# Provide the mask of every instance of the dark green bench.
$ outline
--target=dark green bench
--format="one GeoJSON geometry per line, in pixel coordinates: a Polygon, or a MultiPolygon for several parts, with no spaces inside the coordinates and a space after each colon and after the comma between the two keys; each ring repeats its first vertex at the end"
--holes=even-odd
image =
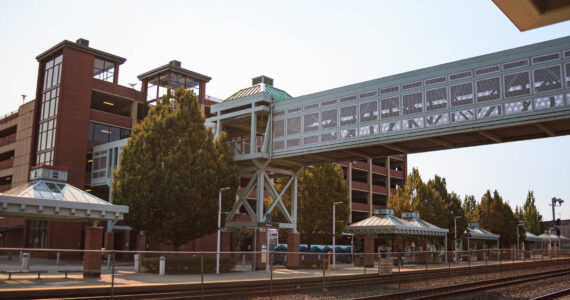
{"type": "Polygon", "coordinates": [[[4,274],[8,274],[8,280],[11,280],[11,275],[14,274],[30,274],[37,273],[38,277],[37,279],[41,279],[40,276],[41,273],[47,273],[47,270],[1,270],[0,273],[4,274]]]}

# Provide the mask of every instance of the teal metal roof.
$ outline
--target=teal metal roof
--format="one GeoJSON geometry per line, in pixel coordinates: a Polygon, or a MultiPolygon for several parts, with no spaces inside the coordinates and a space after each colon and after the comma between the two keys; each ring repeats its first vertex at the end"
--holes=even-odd
{"type": "Polygon", "coordinates": [[[259,83],[247,88],[242,89],[238,91],[223,101],[228,101],[264,92],[266,92],[273,96],[274,102],[284,101],[292,98],[287,92],[264,83],[259,83]]]}

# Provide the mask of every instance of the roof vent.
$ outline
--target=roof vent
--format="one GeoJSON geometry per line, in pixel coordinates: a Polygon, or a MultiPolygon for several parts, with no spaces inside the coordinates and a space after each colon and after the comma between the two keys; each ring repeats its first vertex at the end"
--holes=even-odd
{"type": "Polygon", "coordinates": [[[40,165],[33,168],[30,172],[30,181],[32,182],[40,180],[50,180],[55,181],[66,182],[68,173],[66,168],[48,165],[40,165]]]}
{"type": "Polygon", "coordinates": [[[273,84],[274,80],[271,78],[267,76],[263,75],[256,77],[252,79],[252,85],[257,85],[255,84],[263,83],[267,85],[273,86],[273,84]]]}
{"type": "Polygon", "coordinates": [[[415,211],[410,211],[408,212],[402,212],[402,218],[406,220],[419,219],[419,212],[415,211]]]}
{"type": "Polygon", "coordinates": [[[468,227],[471,228],[475,228],[479,227],[479,223],[475,222],[470,222],[472,223],[468,223],[468,227]]]}
{"type": "Polygon", "coordinates": [[[84,38],[80,38],[76,40],[76,44],[83,45],[81,46],[89,47],[89,40],[83,39],[84,38]]]}
{"type": "Polygon", "coordinates": [[[381,209],[375,209],[374,211],[374,215],[379,216],[393,216],[394,214],[394,210],[391,208],[383,208],[381,209]]]}
{"type": "Polygon", "coordinates": [[[180,68],[181,66],[181,62],[176,60],[173,60],[169,62],[170,67],[171,66],[178,67],[180,68]]]}

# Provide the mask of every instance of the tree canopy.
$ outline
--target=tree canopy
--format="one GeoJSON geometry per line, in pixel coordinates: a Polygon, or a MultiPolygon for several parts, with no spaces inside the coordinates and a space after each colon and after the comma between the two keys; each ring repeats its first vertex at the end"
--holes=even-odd
{"type": "MultiPolygon", "coordinates": [[[[306,243],[309,247],[313,244],[327,244],[331,243],[332,235],[332,207],[334,202],[343,202],[340,204],[336,205],[335,218],[336,218],[335,235],[339,239],[346,225],[350,211],[348,203],[347,189],[344,179],[342,167],[329,163],[312,166],[301,171],[298,182],[298,203],[297,228],[300,234],[301,242],[306,243]]],[[[290,209],[291,205],[290,191],[287,191],[284,195],[282,200],[287,208],[290,209]]],[[[278,191],[281,191],[287,181],[286,178],[279,178],[275,184],[278,191]]],[[[278,211],[273,214],[276,221],[284,221],[278,211]]],[[[269,199],[268,204],[273,200],[269,199]]]]}
{"type": "Polygon", "coordinates": [[[516,241],[516,228],[518,221],[509,204],[503,201],[503,199],[496,190],[491,194],[490,190],[488,190],[482,197],[474,212],[476,216],[476,220],[482,228],[487,230],[495,234],[500,234],[500,244],[506,246],[516,241]]]}
{"type": "Polygon", "coordinates": [[[223,134],[218,139],[214,139],[213,132],[204,126],[204,117],[201,113],[194,92],[178,88],[174,93],[170,91],[158,101],[141,123],[134,127],[132,134],[122,152],[119,170],[115,171],[112,191],[114,202],[129,206],[130,210],[126,217],[126,223],[137,231],[143,231],[147,237],[172,245],[175,249],[192,240],[213,232],[217,229],[218,191],[222,187],[230,187],[231,191],[224,192],[223,206],[229,208],[234,199],[235,191],[239,183],[239,173],[232,154],[223,134]]]}
{"type": "Polygon", "coordinates": [[[523,206],[520,210],[520,215],[519,219],[523,221],[526,230],[536,235],[542,234],[541,221],[542,223],[542,215],[539,213],[535,204],[535,199],[533,191],[528,191],[526,200],[523,206]]]}

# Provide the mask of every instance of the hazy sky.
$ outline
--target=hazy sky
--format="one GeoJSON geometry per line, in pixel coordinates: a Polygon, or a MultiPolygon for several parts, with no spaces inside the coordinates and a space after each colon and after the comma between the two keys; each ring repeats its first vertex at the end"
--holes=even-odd
{"type": "MultiPolygon", "coordinates": [[[[234,92],[251,84],[251,78],[263,74],[275,78],[275,86],[297,96],[430,66],[566,36],[570,33],[570,21],[521,33],[491,1],[436,1],[201,1],[22,1],[0,1],[0,66],[0,86],[3,90],[0,109],[0,115],[16,109],[22,102],[20,94],[28,95],[28,100],[34,98],[38,67],[35,57],[62,40],[89,39],[91,47],[127,58],[126,63],[121,66],[119,82],[123,84],[138,82],[137,75],[176,59],[182,61],[182,67],[213,77],[207,88],[207,94],[224,99],[234,92]]],[[[437,174],[447,179],[448,188],[461,195],[473,194],[478,200],[487,189],[496,190],[513,206],[523,204],[528,190],[534,190],[540,212],[547,219],[551,219],[550,199],[555,196],[567,201],[556,213],[566,219],[570,217],[570,136],[529,141],[408,155],[409,168],[418,167],[425,181],[437,174]]]]}

